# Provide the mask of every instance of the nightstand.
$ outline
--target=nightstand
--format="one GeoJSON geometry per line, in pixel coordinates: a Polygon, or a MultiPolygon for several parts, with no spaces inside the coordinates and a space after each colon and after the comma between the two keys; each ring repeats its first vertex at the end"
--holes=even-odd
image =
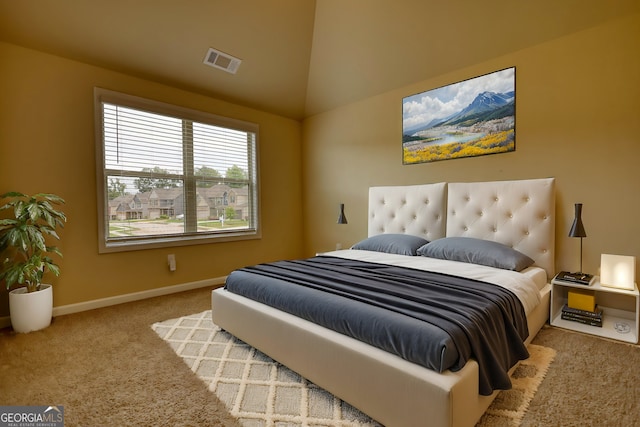
{"type": "Polygon", "coordinates": [[[599,279],[596,275],[592,284],[588,286],[552,280],[551,284],[550,321],[551,325],[567,329],[631,343],[635,344],[638,342],[640,305],[640,294],[636,285],[634,290],[625,290],[601,286],[599,279]],[[602,327],[588,325],[563,319],[561,317],[563,305],[568,302],[568,292],[571,288],[594,293],[597,306],[603,310],[602,320],[602,327]]]}

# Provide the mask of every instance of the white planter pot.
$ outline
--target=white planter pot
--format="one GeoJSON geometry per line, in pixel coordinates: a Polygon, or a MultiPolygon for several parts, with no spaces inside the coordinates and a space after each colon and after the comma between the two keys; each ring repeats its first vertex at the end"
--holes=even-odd
{"type": "Polygon", "coordinates": [[[28,293],[25,288],[19,288],[9,292],[9,300],[10,314],[12,326],[15,332],[22,333],[26,333],[43,329],[49,326],[51,322],[53,305],[52,286],[50,285],[42,284],[39,291],[28,293]]]}

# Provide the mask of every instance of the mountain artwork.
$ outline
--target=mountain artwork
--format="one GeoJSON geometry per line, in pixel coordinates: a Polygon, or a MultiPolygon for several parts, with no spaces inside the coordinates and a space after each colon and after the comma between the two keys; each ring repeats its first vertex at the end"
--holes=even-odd
{"type": "Polygon", "coordinates": [[[402,138],[403,164],[412,164],[466,157],[478,156],[515,151],[515,67],[513,67],[432,90],[409,96],[403,99],[403,133],[402,138]]]}

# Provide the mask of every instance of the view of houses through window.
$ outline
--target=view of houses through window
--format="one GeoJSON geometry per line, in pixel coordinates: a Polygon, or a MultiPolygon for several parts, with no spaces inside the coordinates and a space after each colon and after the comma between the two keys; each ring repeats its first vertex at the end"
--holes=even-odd
{"type": "Polygon", "coordinates": [[[149,241],[170,236],[186,239],[193,236],[207,235],[211,237],[233,233],[256,232],[257,222],[256,132],[227,126],[206,120],[195,120],[188,114],[172,114],[160,113],[150,108],[141,108],[118,102],[106,102],[102,99],[100,103],[102,135],[100,146],[103,154],[104,210],[104,240],[106,244],[135,244],[142,239],[149,241]]]}
{"type": "MultiPolygon", "coordinates": [[[[167,187],[159,182],[157,187],[139,189],[133,185],[137,192],[117,190],[110,193],[109,206],[109,237],[185,233],[185,212],[183,196],[183,187],[180,182],[176,182],[167,187]]],[[[227,184],[201,182],[202,187],[196,187],[197,232],[248,227],[249,212],[248,189],[246,185],[234,188],[227,184]]],[[[116,176],[109,176],[110,188],[119,189],[126,188],[122,179],[116,176]]]]}

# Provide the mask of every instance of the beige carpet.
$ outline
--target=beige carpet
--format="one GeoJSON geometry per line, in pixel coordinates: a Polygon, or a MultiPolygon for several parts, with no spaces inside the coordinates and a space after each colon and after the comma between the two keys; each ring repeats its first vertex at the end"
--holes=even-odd
{"type": "MultiPolygon", "coordinates": [[[[81,426],[241,426],[224,405],[171,348],[150,327],[153,323],[201,312],[210,309],[210,289],[202,289],[70,315],[56,317],[48,329],[28,334],[15,334],[8,329],[0,330],[0,405],[64,405],[66,427],[81,426]]],[[[532,344],[553,348],[557,353],[521,422],[521,427],[544,426],[640,426],[640,347],[547,327],[536,336],[532,344]]]]}
{"type": "MultiPolygon", "coordinates": [[[[369,417],[255,349],[222,330],[211,321],[211,310],[153,324],[152,328],[185,362],[190,368],[226,406],[230,413],[245,427],[290,426],[312,426],[375,427],[380,425],[369,417]]],[[[494,426],[518,426],[527,408],[555,355],[554,349],[531,344],[529,348],[531,357],[519,365],[511,375],[514,388],[500,393],[478,425],[483,427],[494,426]]]]}
{"type": "Polygon", "coordinates": [[[601,339],[593,336],[564,330],[553,327],[546,327],[534,338],[533,343],[554,348],[557,354],[543,382],[531,402],[528,410],[521,423],[522,427],[556,426],[569,427],[623,427],[640,426],[640,347],[612,340],[601,339]]]}
{"type": "Polygon", "coordinates": [[[204,289],[53,318],[51,327],[27,334],[15,334],[7,329],[0,332],[0,405],[64,405],[65,427],[138,426],[142,427],[171,426],[240,426],[215,395],[209,391],[184,363],[149,327],[154,322],[191,313],[210,307],[210,291],[204,289]]]}

